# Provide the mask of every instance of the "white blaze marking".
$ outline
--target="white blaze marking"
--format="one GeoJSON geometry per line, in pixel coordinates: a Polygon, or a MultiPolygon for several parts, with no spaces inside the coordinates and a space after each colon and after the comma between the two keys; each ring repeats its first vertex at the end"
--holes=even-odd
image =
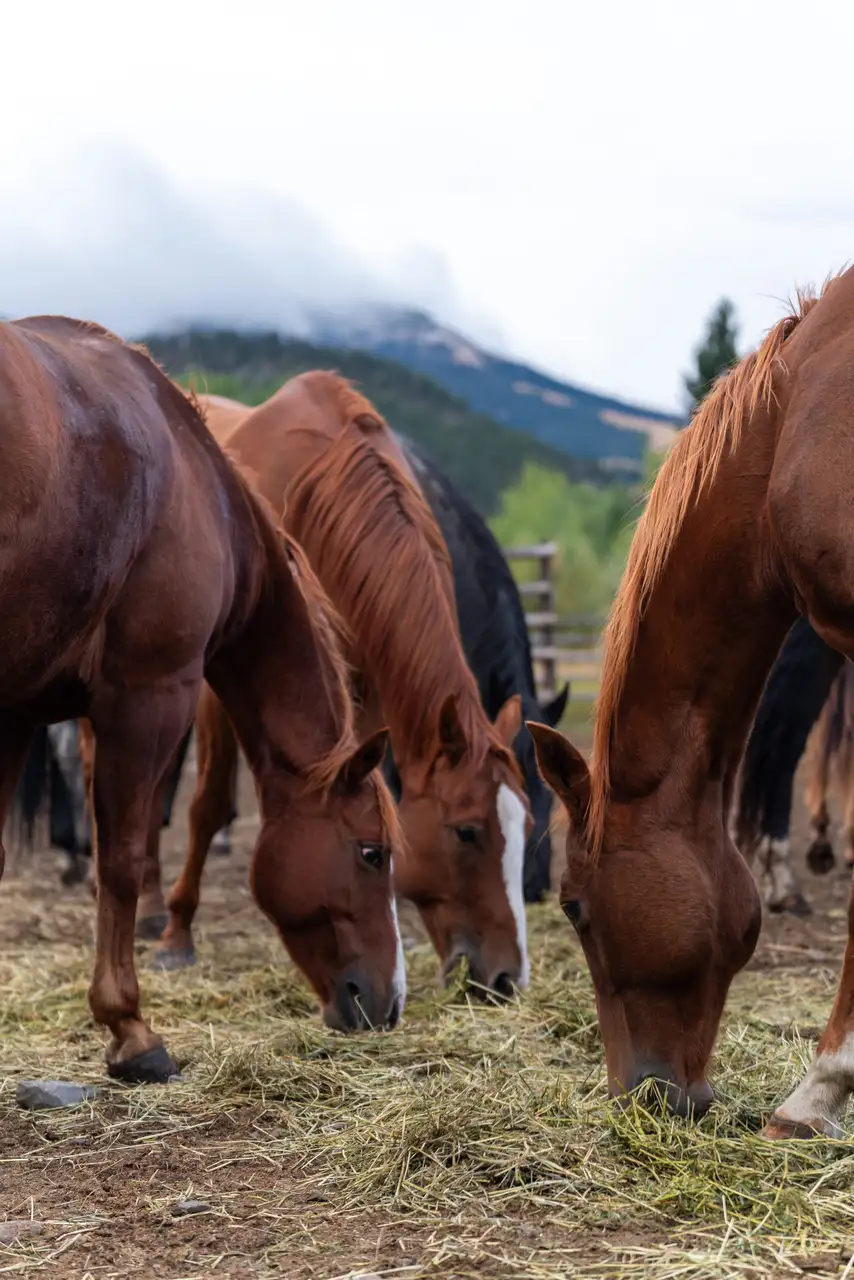
{"type": "Polygon", "coordinates": [[[396,940],[396,960],[392,986],[393,993],[400,1000],[400,1013],[402,1014],[405,1002],[407,990],[406,973],[403,944],[399,926],[396,898],[393,875],[393,861],[390,859],[390,878],[391,882],[390,901],[391,911],[396,940]]]}
{"type": "Polygon", "coordinates": [[[518,985],[522,988],[527,986],[530,974],[527,946],[525,908],[523,890],[525,839],[525,808],[521,800],[506,783],[499,786],[497,798],[497,811],[499,824],[504,840],[504,848],[502,854],[502,873],[508,901],[515,921],[518,946],[521,960],[521,966],[518,985]]]}
{"type": "Polygon", "coordinates": [[[817,1054],[810,1065],[803,1080],[784,1103],[777,1109],[776,1114],[797,1122],[807,1123],[819,1128],[828,1136],[841,1137],[842,1131],[839,1123],[850,1092],[854,1092],[854,1033],[849,1033],[838,1051],[817,1054]]]}

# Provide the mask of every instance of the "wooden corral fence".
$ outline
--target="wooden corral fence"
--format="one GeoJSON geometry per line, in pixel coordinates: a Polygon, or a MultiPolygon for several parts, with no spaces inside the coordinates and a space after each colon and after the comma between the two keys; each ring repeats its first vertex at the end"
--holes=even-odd
{"type": "Polygon", "coordinates": [[[544,542],[535,545],[504,548],[504,555],[510,564],[534,564],[534,573],[530,579],[525,576],[517,582],[524,603],[539,696],[544,701],[552,697],[565,681],[570,681],[570,695],[573,702],[589,701],[596,695],[601,661],[600,638],[605,619],[598,616],[576,615],[561,617],[556,610],[555,568],[558,549],[555,542],[544,542]]]}

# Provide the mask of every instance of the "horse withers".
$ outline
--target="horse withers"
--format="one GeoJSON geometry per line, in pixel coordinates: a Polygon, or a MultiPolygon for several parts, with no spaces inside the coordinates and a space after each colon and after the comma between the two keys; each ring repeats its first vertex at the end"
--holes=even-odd
{"type": "Polygon", "coordinates": [[[205,677],[226,707],[256,778],[263,818],[251,868],[255,898],[277,926],[321,998],[327,1023],[349,1028],[395,1024],[403,1001],[401,950],[391,891],[391,858],[397,836],[393,806],[378,770],[388,734],[381,729],[359,744],[332,613],[301,554],[219,450],[195,408],[146,355],[98,327],[61,317],[38,317],[0,325],[0,807],[4,822],[36,725],[86,717],[97,739],[92,788],[97,844],[97,943],[90,1001],[95,1019],[113,1033],[106,1058],[111,1075],[128,1080],[166,1080],[176,1069],[162,1042],[142,1018],[134,960],[134,924],[149,831],[160,822],[166,770],[192,721],[205,677]]]}

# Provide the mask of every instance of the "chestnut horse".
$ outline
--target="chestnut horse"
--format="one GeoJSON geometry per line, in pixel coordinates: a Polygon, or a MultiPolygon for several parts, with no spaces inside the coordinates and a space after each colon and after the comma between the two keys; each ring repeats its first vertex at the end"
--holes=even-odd
{"type": "MultiPolygon", "coordinates": [[[[465,956],[474,988],[507,997],[528,978],[523,890],[523,857],[529,816],[522,779],[510,747],[521,726],[521,699],[511,696],[490,725],[461,647],[450,562],[444,542],[393,435],[370,403],[343,379],[329,372],[312,372],[290,380],[270,400],[254,410],[217,398],[199,397],[211,430],[284,520],[304,550],[351,636],[351,657],[359,688],[363,730],[387,722],[401,782],[400,815],[406,844],[395,864],[395,886],[416,904],[447,974],[465,956]]],[[[161,962],[171,966],[193,960],[191,924],[199,899],[199,882],[211,837],[228,820],[229,788],[237,753],[226,718],[212,713],[197,720],[199,779],[191,811],[190,849],[186,867],[171,894],[161,962]]]]}
{"type": "MultiPolygon", "coordinates": [[[[663,465],[641,518],[608,626],[591,765],[559,734],[532,723],[541,768],[568,811],[567,862],[561,885],[562,907],[578,932],[595,985],[610,1091],[617,1095],[652,1077],[675,1112],[704,1111],[712,1100],[707,1068],[731,979],[753,954],[761,922],[761,904],[750,870],[727,834],[727,817],[736,773],[761,689],[787,631],[801,611],[829,644],[854,659],[854,546],[850,518],[854,476],[854,270],[828,283],[820,297],[799,295],[797,308],[773,328],[760,347],[717,383],[663,465]]],[[[836,1003],[804,1081],[776,1111],[763,1131],[769,1138],[834,1133],[854,1079],[854,901],[849,908],[849,936],[836,1003]]]]}
{"type": "Polygon", "coordinates": [[[90,999],[93,1016],[113,1034],[106,1056],[110,1075],[127,1080],[167,1080],[176,1070],[161,1040],[142,1019],[134,959],[134,923],[149,827],[159,826],[166,769],[191,722],[205,677],[227,707],[257,781],[263,820],[252,864],[253,892],[320,994],[327,1022],[336,1026],[394,1023],[402,1004],[401,953],[391,894],[391,852],[396,820],[385,784],[375,772],[385,747],[385,731],[359,746],[331,614],[297,547],[277,529],[260,501],[224,458],[194,407],[147,356],[99,327],[61,317],[38,317],[0,325],[0,763],[0,822],[4,821],[36,725],[85,716],[97,737],[92,792],[98,839],[97,945],[90,999]]]}

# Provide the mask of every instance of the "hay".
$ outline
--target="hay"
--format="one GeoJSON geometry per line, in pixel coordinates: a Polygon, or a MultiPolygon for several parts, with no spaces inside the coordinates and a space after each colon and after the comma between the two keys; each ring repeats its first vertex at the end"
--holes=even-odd
{"type": "MultiPolygon", "coordinates": [[[[713,1072],[721,1098],[705,1122],[691,1128],[637,1102],[624,1112],[607,1103],[590,982],[571,932],[552,903],[528,911],[533,965],[531,991],[513,1008],[482,1007],[436,987],[434,957],[423,943],[408,952],[411,995],[403,1028],[391,1035],[345,1039],[321,1028],[311,997],[285,960],[276,937],[252,908],[235,863],[212,859],[196,969],[182,975],[142,972],[145,1008],[187,1075],[186,1083],[158,1089],[119,1089],[102,1076],[101,1036],[91,1023],[84,998],[90,975],[91,904],[82,891],[60,898],[48,860],[5,882],[0,897],[0,1117],[0,1206],[3,1216],[37,1218],[45,1229],[0,1249],[0,1274],[202,1277],[492,1276],[552,1280],[565,1277],[707,1278],[843,1274],[854,1249],[854,1141],[771,1146],[757,1136],[764,1118],[801,1073],[830,1004],[834,965],[767,947],[763,961],[778,968],[745,974],[734,989],[713,1072]],[[95,1102],[70,1111],[22,1115],[14,1106],[14,1083],[26,1074],[97,1083],[104,1089],[95,1102]],[[185,1199],[201,1200],[211,1212],[173,1219],[172,1206],[185,1199]]],[[[827,949],[838,950],[840,924],[827,949]]]]}

